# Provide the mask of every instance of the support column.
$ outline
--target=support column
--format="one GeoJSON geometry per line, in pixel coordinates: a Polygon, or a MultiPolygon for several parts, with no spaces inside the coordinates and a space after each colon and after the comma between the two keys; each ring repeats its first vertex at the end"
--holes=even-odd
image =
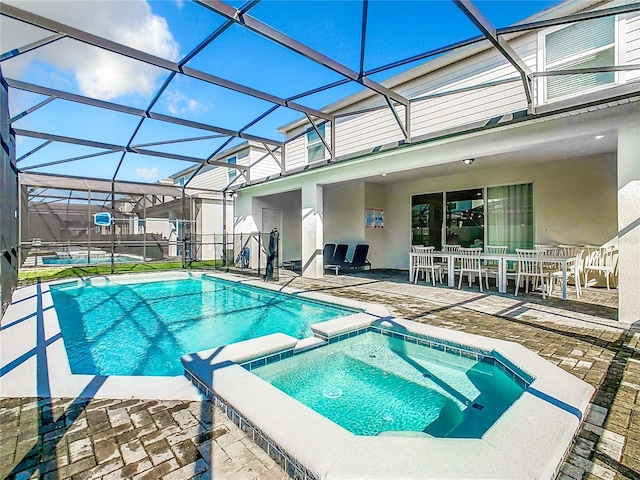
{"type": "Polygon", "coordinates": [[[301,247],[302,265],[302,276],[309,278],[320,278],[324,275],[323,260],[323,186],[315,184],[305,185],[302,188],[301,216],[302,214],[302,243],[301,247]]]}
{"type": "Polygon", "coordinates": [[[617,193],[619,251],[618,268],[619,320],[626,324],[632,324],[640,321],[640,266],[640,124],[626,126],[618,132],[617,171],[617,177],[618,195],[617,193]]]}

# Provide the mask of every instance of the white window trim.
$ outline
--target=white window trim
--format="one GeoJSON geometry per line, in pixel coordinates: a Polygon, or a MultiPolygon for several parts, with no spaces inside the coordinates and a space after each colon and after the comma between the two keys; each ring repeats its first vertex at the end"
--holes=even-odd
{"type": "MultiPolygon", "coordinates": [[[[550,104],[556,102],[592,93],[598,91],[607,89],[624,83],[625,78],[622,72],[614,72],[614,81],[608,84],[557,97],[551,100],[547,99],[547,79],[550,77],[538,77],[536,86],[538,94],[536,98],[538,105],[550,104]]],[[[614,41],[613,45],[616,64],[621,65],[625,63],[624,49],[622,47],[620,39],[624,38],[625,32],[623,31],[625,23],[618,16],[614,16],[614,41]]],[[[547,35],[571,26],[573,24],[569,24],[552,28],[538,32],[538,41],[537,62],[539,71],[546,71],[546,51],[545,47],[547,35]]],[[[552,63],[552,65],[563,63],[604,50],[611,47],[599,47],[560,61],[552,63]]]]}
{"type": "MultiPolygon", "coordinates": [[[[315,130],[312,130],[304,135],[305,141],[305,160],[306,164],[311,164],[325,161],[327,158],[327,150],[324,144],[319,137],[317,141],[309,142],[309,135],[311,132],[315,132],[315,130]],[[312,161],[309,160],[309,147],[322,143],[323,147],[323,157],[320,159],[312,161]]],[[[326,140],[326,125],[324,128],[325,142],[326,140]]]]}
{"type": "MultiPolygon", "coordinates": [[[[227,178],[228,182],[230,182],[235,179],[238,175],[238,171],[234,169],[226,169],[228,170],[227,174],[227,178]],[[232,178],[232,173],[236,174],[232,178]]],[[[233,156],[227,158],[227,163],[237,165],[238,163],[237,155],[233,155],[233,156]],[[234,162],[232,163],[230,162],[233,158],[234,162]]]]}

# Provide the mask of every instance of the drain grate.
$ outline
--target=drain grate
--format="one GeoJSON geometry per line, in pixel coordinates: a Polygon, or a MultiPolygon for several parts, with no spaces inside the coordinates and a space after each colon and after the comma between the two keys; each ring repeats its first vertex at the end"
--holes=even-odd
{"type": "Polygon", "coordinates": [[[472,407],[480,411],[484,409],[484,406],[480,404],[476,403],[474,403],[473,402],[472,407]]]}

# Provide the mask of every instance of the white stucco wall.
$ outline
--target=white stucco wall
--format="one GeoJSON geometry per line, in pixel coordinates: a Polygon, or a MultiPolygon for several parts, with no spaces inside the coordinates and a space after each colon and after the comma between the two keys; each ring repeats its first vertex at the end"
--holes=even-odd
{"type": "Polygon", "coordinates": [[[536,243],[563,244],[603,244],[615,237],[617,231],[616,194],[616,160],[611,156],[586,157],[506,168],[474,171],[471,165],[469,173],[441,177],[417,179],[413,181],[386,185],[385,222],[385,242],[387,246],[384,265],[390,268],[408,268],[408,253],[410,246],[410,201],[413,194],[449,191],[491,186],[534,182],[534,222],[536,243]]]}
{"type": "Polygon", "coordinates": [[[387,212],[386,205],[386,189],[383,184],[369,182],[365,184],[365,198],[364,202],[366,208],[382,208],[385,219],[385,223],[383,229],[365,228],[365,243],[369,245],[368,259],[371,263],[373,268],[379,268],[384,265],[384,261],[385,253],[387,249],[386,244],[386,236],[390,231],[386,223],[386,216],[387,212]]]}
{"type": "Polygon", "coordinates": [[[365,189],[363,181],[356,181],[324,186],[324,243],[344,243],[349,244],[349,250],[346,257],[351,259],[356,243],[365,243],[364,212],[365,189]]]}

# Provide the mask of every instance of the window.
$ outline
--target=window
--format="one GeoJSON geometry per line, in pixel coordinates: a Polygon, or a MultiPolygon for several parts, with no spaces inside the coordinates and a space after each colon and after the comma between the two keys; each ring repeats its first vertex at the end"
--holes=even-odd
{"type": "Polygon", "coordinates": [[[534,240],[533,183],[463,190],[412,195],[411,200],[412,235],[411,244],[416,245],[434,246],[439,251],[443,244],[459,245],[466,247],[484,247],[485,239],[488,245],[508,246],[511,253],[517,248],[532,248],[534,240]]]}
{"type": "Polygon", "coordinates": [[[412,218],[412,245],[429,246],[434,246],[437,250],[441,250],[442,246],[442,231],[443,193],[438,193],[424,194],[412,196],[412,208],[411,212],[412,218]]]}
{"type": "Polygon", "coordinates": [[[483,189],[479,189],[456,191],[446,193],[446,235],[445,240],[446,244],[455,245],[460,245],[464,247],[483,247],[484,241],[484,210],[483,189]]]}
{"type": "MultiPolygon", "coordinates": [[[[307,141],[307,162],[310,163],[321,160],[325,159],[325,148],[324,144],[322,140],[318,135],[315,129],[309,132],[308,132],[306,137],[307,141]]],[[[322,136],[322,138],[326,138],[325,135],[325,124],[321,124],[323,125],[318,126],[318,130],[322,136]]]]}
{"type": "Polygon", "coordinates": [[[488,231],[487,240],[489,245],[505,245],[509,247],[509,252],[514,252],[516,248],[532,248],[534,241],[533,189],[533,184],[527,184],[511,185],[487,188],[487,225],[488,231]]]}
{"type": "MultiPolygon", "coordinates": [[[[235,169],[228,169],[228,181],[230,182],[234,180],[236,178],[237,174],[237,170],[235,169]]],[[[234,156],[227,159],[227,163],[235,165],[237,162],[236,156],[234,156]]]]}
{"type": "MultiPolygon", "coordinates": [[[[616,62],[615,37],[615,17],[610,16],[587,21],[579,22],[544,35],[544,70],[546,71],[614,66],[616,62]]],[[[616,81],[615,72],[582,73],[581,74],[546,77],[542,87],[546,89],[545,100],[552,100],[569,95],[611,84],[616,81]]]]}

